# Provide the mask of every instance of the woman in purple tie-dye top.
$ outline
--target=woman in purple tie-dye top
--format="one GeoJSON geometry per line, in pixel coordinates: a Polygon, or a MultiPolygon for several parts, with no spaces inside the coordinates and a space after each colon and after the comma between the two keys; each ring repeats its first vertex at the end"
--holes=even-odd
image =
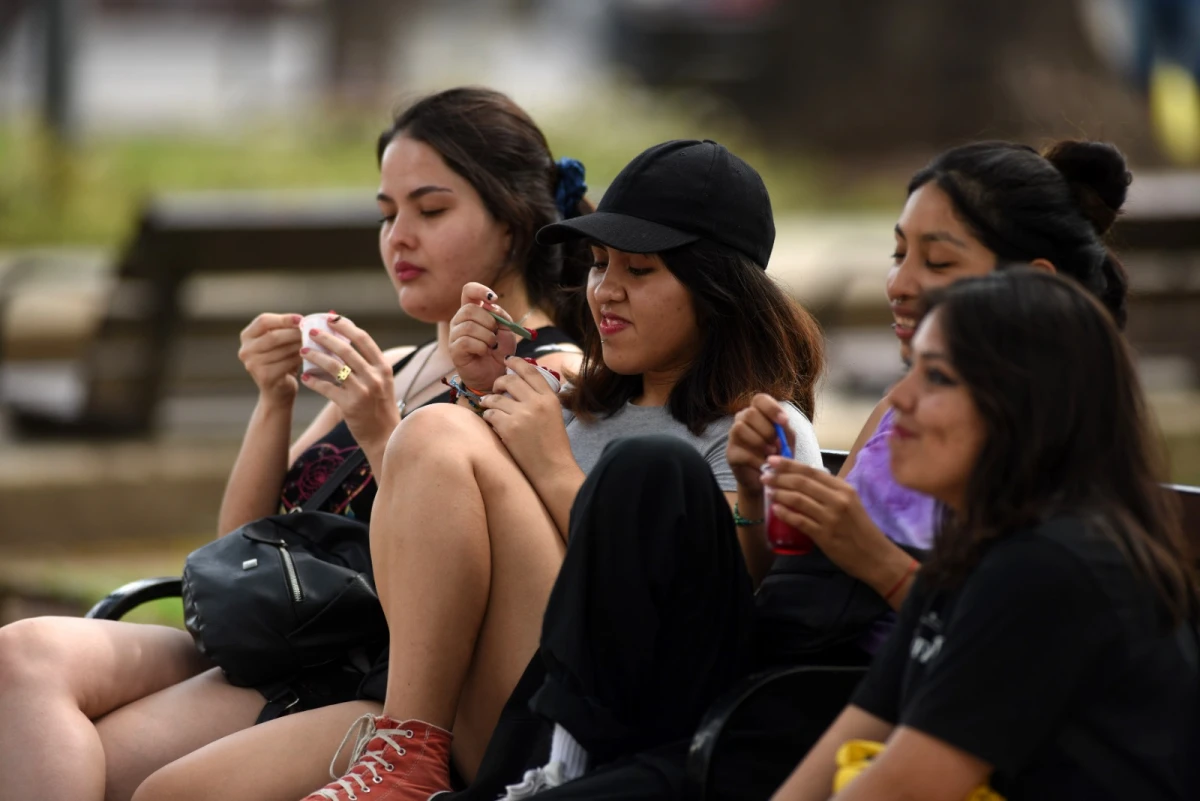
{"type": "MultiPolygon", "coordinates": [[[[903,359],[909,360],[909,343],[917,327],[920,296],[931,290],[1020,263],[1070,276],[1104,302],[1119,327],[1125,323],[1126,273],[1102,240],[1122,206],[1130,177],[1117,148],[1104,143],[1063,141],[1041,154],[1025,146],[1002,142],[973,143],[946,151],[915,175],[909,185],[907,202],[895,227],[896,248],[885,286],[903,359]]],[[[806,500],[789,510],[786,495],[777,493],[782,517],[804,529],[835,564],[876,591],[896,610],[901,606],[914,577],[916,564],[906,548],[929,549],[935,536],[937,511],[935,500],[898,485],[891,476],[888,441],[893,429],[892,411],[882,400],[865,426],[837,478],[800,465],[788,465],[782,472],[796,474],[795,486],[807,488],[806,500]]],[[[878,620],[859,645],[872,654],[891,628],[891,615],[878,620]]]]}

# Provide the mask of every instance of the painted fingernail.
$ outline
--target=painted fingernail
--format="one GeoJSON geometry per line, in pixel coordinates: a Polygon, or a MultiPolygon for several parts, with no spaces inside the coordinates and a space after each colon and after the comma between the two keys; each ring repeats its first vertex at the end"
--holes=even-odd
{"type": "Polygon", "coordinates": [[[307,354],[310,350],[311,349],[307,347],[303,347],[299,350],[300,354],[307,354]]]}
{"type": "Polygon", "coordinates": [[[300,377],[302,381],[307,381],[311,380],[311,378],[310,374],[306,373],[302,373],[300,377]]]}
{"type": "Polygon", "coordinates": [[[319,329],[310,329],[310,336],[316,337],[322,333],[319,329]]]}
{"type": "Polygon", "coordinates": [[[302,322],[303,318],[301,315],[295,314],[290,316],[293,323],[298,325],[302,322]]]}
{"type": "Polygon", "coordinates": [[[329,318],[329,322],[336,322],[342,319],[342,316],[339,314],[335,314],[329,318]]]}
{"type": "Polygon", "coordinates": [[[489,291],[486,296],[486,300],[490,301],[494,300],[496,296],[493,292],[489,291]]]}

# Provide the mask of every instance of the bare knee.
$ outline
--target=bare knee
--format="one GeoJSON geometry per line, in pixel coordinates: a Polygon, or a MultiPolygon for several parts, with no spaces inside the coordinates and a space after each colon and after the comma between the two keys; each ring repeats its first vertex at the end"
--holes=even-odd
{"type": "Polygon", "coordinates": [[[20,690],[24,691],[35,685],[53,686],[64,670],[70,658],[70,652],[61,629],[60,619],[52,617],[41,617],[20,620],[0,628],[0,688],[10,691],[20,690]]]}
{"type": "Polygon", "coordinates": [[[446,443],[459,440],[472,442],[494,438],[490,428],[482,419],[468,409],[452,404],[434,404],[418,409],[407,415],[390,436],[385,455],[385,469],[400,464],[407,464],[413,462],[413,454],[422,454],[437,449],[453,450],[446,443]]]}

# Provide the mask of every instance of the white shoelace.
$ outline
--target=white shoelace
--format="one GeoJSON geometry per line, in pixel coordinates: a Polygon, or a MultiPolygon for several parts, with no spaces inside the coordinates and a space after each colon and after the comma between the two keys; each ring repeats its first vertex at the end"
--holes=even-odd
{"type": "MultiPolygon", "coordinates": [[[[395,741],[393,737],[413,738],[414,732],[410,729],[376,729],[374,715],[366,714],[355,721],[341,742],[330,764],[330,776],[350,801],[357,801],[356,788],[351,784],[351,780],[358,785],[357,789],[367,795],[372,791],[362,775],[351,771],[360,764],[369,771],[372,784],[380,784],[383,780],[379,773],[379,767],[390,772],[395,768],[386,758],[383,751],[364,752],[371,740],[378,737],[395,750],[402,757],[407,751],[395,741]],[[347,774],[339,777],[335,767],[340,755],[352,738],[356,741],[351,754],[347,774]]],[[[338,790],[322,789],[315,794],[330,801],[340,801],[338,790]]]]}

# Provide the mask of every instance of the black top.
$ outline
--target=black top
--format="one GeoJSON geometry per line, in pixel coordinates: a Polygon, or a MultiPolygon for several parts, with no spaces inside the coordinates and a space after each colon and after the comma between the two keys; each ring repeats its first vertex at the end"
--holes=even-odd
{"type": "MultiPolygon", "coordinates": [[[[286,473],[281,492],[280,514],[302,506],[351,454],[360,448],[343,420],[301,454],[286,473]]],[[[377,488],[368,462],[364,460],[323,505],[321,511],[332,512],[369,522],[377,488]]],[[[558,345],[571,344],[570,338],[556,327],[548,326],[537,330],[537,340],[519,340],[515,354],[522,357],[534,358],[554,351],[558,345]]],[[[418,348],[399,361],[393,368],[394,376],[416,356],[418,348]]],[[[448,390],[423,404],[450,402],[450,394],[448,390]]]]}
{"type": "Polygon", "coordinates": [[[1137,578],[1115,544],[1077,518],[1060,518],[1005,537],[992,545],[963,585],[955,590],[932,590],[921,582],[906,601],[897,626],[851,702],[883,720],[913,728],[971,754],[995,767],[991,785],[1010,801],[1078,799],[1122,801],[1193,798],[1182,789],[1185,752],[1193,748],[1200,684],[1195,635],[1191,630],[1165,631],[1151,588],[1137,578]]]}

